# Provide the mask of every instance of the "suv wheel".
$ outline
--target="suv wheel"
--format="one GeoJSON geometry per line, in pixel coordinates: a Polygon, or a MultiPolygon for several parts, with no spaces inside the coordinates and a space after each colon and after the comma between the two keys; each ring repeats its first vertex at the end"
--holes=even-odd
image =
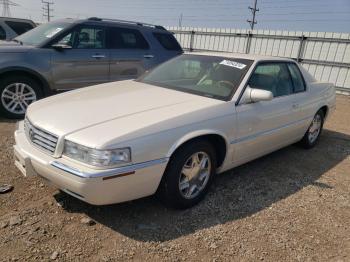
{"type": "Polygon", "coordinates": [[[19,119],[24,117],[26,110],[29,105],[37,100],[42,97],[42,92],[40,86],[34,79],[24,76],[11,76],[6,78],[0,82],[0,110],[6,118],[19,119]]]}
{"type": "Polygon", "coordinates": [[[169,206],[176,208],[188,208],[193,206],[202,200],[208,191],[216,170],[216,159],[215,152],[211,144],[205,141],[195,141],[184,146],[172,156],[169,163],[159,188],[158,193],[160,200],[169,206]]]}
{"type": "Polygon", "coordinates": [[[300,142],[301,146],[307,149],[311,148],[315,146],[321,134],[323,128],[324,120],[324,114],[322,110],[319,110],[315,115],[307,131],[304,136],[300,142]]]}

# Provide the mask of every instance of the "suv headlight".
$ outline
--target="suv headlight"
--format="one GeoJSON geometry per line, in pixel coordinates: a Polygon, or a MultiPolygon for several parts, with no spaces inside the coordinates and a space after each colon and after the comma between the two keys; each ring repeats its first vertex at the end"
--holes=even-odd
{"type": "Polygon", "coordinates": [[[63,155],[84,163],[94,166],[99,167],[111,167],[120,164],[131,162],[131,152],[130,148],[122,148],[110,150],[99,150],[90,148],[74,143],[70,141],[66,140],[64,146],[63,155]]]}

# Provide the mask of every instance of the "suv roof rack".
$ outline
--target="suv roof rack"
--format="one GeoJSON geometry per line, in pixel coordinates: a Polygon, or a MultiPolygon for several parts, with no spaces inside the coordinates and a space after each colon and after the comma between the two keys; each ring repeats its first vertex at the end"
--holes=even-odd
{"type": "Polygon", "coordinates": [[[146,23],[133,21],[125,20],[116,19],[104,18],[95,17],[91,17],[86,20],[95,21],[109,21],[121,23],[128,24],[136,25],[140,26],[144,26],[153,27],[157,29],[166,30],[163,26],[157,25],[146,23]]]}

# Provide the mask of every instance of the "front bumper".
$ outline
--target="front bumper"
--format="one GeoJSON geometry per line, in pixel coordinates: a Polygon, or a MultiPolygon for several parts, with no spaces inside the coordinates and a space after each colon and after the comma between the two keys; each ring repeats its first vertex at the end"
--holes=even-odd
{"type": "Polygon", "coordinates": [[[111,169],[99,170],[86,168],[63,158],[56,159],[33,146],[28,140],[20,126],[15,132],[15,138],[16,144],[14,145],[15,165],[21,171],[24,176],[33,176],[37,175],[43,178],[56,187],[69,194],[88,203],[96,205],[103,205],[123,202],[151,195],[155,193],[165,170],[168,159],[159,159],[137,164],[111,169]]]}

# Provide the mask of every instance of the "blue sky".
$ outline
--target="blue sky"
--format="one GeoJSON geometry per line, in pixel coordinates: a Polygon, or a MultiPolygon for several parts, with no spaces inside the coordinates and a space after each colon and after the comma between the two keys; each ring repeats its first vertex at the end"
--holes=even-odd
{"type": "MultiPolygon", "coordinates": [[[[101,17],[134,20],[170,26],[178,25],[180,15],[183,15],[182,26],[189,26],[219,28],[248,28],[249,26],[246,20],[251,17],[250,9],[248,11],[248,6],[253,4],[253,0],[176,0],[176,1],[164,0],[50,0],[54,2],[53,9],[54,19],[67,17],[80,18],[95,16],[101,17]]],[[[257,14],[257,22],[256,29],[269,29],[288,30],[309,31],[350,32],[350,0],[258,0],[258,7],[260,10],[257,14]]],[[[30,18],[38,22],[43,21],[41,0],[11,0],[20,6],[10,8],[13,17],[21,17],[30,18]]]]}

